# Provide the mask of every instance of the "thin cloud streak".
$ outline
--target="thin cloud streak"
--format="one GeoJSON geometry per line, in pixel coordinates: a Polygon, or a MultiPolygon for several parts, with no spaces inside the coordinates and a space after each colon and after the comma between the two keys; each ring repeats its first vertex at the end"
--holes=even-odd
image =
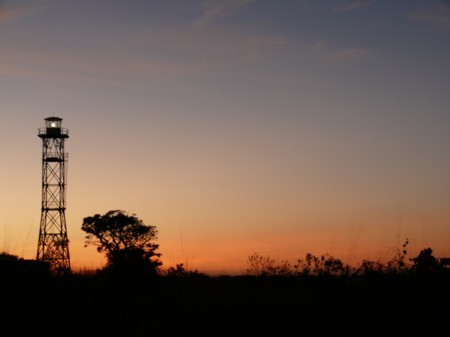
{"type": "Polygon", "coordinates": [[[406,16],[411,20],[424,23],[428,25],[433,29],[441,31],[445,31],[450,30],[450,5],[443,5],[433,10],[424,10],[411,13],[406,16]]]}
{"type": "Polygon", "coordinates": [[[365,59],[370,56],[370,52],[369,51],[365,49],[355,48],[345,48],[347,49],[343,49],[336,51],[328,53],[326,57],[329,60],[342,62],[353,61],[359,61],[365,59]]]}
{"type": "MultiPolygon", "coordinates": [[[[35,80],[43,80],[56,83],[65,84],[88,83],[107,85],[114,85],[123,83],[125,78],[136,76],[179,75],[193,70],[184,65],[180,65],[168,63],[144,61],[138,61],[130,59],[123,59],[117,58],[106,61],[102,58],[79,57],[62,54],[55,55],[55,53],[34,53],[26,52],[27,56],[34,62],[27,62],[23,60],[18,62],[14,60],[13,53],[9,55],[9,62],[0,66],[0,75],[3,76],[35,80]]],[[[20,51],[16,51],[18,56],[23,55],[20,51]]]]}
{"type": "Polygon", "coordinates": [[[335,49],[329,46],[324,41],[318,41],[308,46],[307,46],[305,50],[316,55],[322,59],[329,61],[342,62],[352,62],[361,61],[370,57],[374,53],[367,49],[352,47],[347,48],[335,49]]]}
{"type": "Polygon", "coordinates": [[[205,24],[216,20],[223,17],[229,16],[235,13],[244,7],[254,2],[256,0],[229,0],[225,1],[219,0],[209,0],[204,2],[202,6],[203,10],[202,16],[194,24],[205,24]]]}
{"type": "Polygon", "coordinates": [[[54,5],[54,1],[41,1],[40,3],[36,3],[36,2],[31,5],[27,6],[21,5],[23,6],[10,7],[6,5],[0,5],[0,22],[10,22],[25,17],[33,16],[43,11],[48,9],[54,5]]]}
{"type": "Polygon", "coordinates": [[[363,1],[359,1],[345,2],[334,7],[333,10],[335,12],[346,12],[358,9],[360,9],[368,7],[372,5],[377,1],[375,0],[365,0],[363,1]]]}
{"type": "MultiPolygon", "coordinates": [[[[178,27],[176,29],[166,30],[159,32],[143,32],[129,40],[127,48],[114,54],[97,51],[94,47],[88,52],[72,49],[66,51],[48,50],[30,50],[26,47],[18,48],[2,48],[2,64],[0,68],[0,74],[13,77],[41,79],[65,83],[72,82],[91,82],[117,84],[129,80],[134,76],[142,79],[152,76],[176,76],[199,72],[217,71],[225,67],[261,61],[270,56],[280,48],[288,44],[287,39],[281,36],[255,36],[248,34],[234,34],[233,28],[227,31],[211,29],[207,30],[202,29],[178,27]],[[140,50],[146,52],[136,54],[133,50],[140,50]],[[189,55],[189,57],[176,57],[176,55],[189,55]],[[156,55],[152,50],[159,50],[156,55]],[[184,34],[179,34],[182,29],[184,34]]],[[[102,35],[93,37],[93,41],[102,39],[102,35]]]]}

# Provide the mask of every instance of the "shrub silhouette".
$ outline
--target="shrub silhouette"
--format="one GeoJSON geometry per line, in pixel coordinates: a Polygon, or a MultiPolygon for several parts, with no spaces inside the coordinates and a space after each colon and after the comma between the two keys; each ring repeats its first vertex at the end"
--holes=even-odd
{"type": "Polygon", "coordinates": [[[178,263],[174,268],[173,266],[169,267],[165,273],[166,276],[173,277],[200,277],[198,276],[204,277],[208,275],[202,273],[197,270],[188,270],[185,268],[183,263],[178,263]]]}
{"type": "Polygon", "coordinates": [[[306,275],[312,274],[313,275],[323,276],[327,275],[328,276],[332,275],[336,276],[341,275],[347,275],[350,271],[350,267],[346,265],[340,260],[335,258],[329,254],[324,254],[319,258],[310,253],[307,253],[304,261],[299,258],[297,268],[301,274],[306,275]]]}
{"type": "Polygon", "coordinates": [[[33,277],[37,278],[42,277],[46,277],[50,275],[51,268],[50,263],[45,261],[29,260],[24,259],[16,255],[5,252],[0,252],[0,275],[11,278],[24,278],[33,277]]]}
{"type": "Polygon", "coordinates": [[[276,265],[276,260],[268,256],[263,256],[258,253],[254,253],[254,254],[249,256],[247,263],[249,266],[247,270],[247,274],[258,276],[271,275],[277,275],[280,268],[281,267],[276,265]]]}
{"type": "MultiPolygon", "coordinates": [[[[407,275],[417,274],[425,275],[449,272],[448,270],[440,260],[432,255],[432,248],[427,248],[422,250],[417,257],[411,259],[407,259],[408,252],[407,247],[410,242],[407,238],[400,248],[395,249],[395,253],[391,260],[384,263],[362,259],[361,263],[354,267],[345,264],[339,259],[335,258],[329,254],[324,254],[319,257],[307,252],[305,259],[298,259],[296,263],[292,265],[286,260],[277,261],[270,256],[263,256],[258,253],[255,253],[249,256],[247,261],[248,267],[246,271],[247,275],[260,276],[364,276],[368,277],[386,275],[384,276],[407,275]]],[[[446,261],[449,259],[442,259],[446,261]]]]}
{"type": "Polygon", "coordinates": [[[348,275],[352,269],[347,265],[340,260],[335,258],[329,254],[325,254],[318,257],[310,253],[306,254],[305,259],[298,259],[296,264],[292,265],[286,260],[282,260],[278,262],[273,258],[269,256],[263,256],[258,253],[249,256],[247,262],[248,266],[247,273],[249,275],[262,276],[272,276],[276,275],[281,276],[297,276],[301,275],[306,276],[310,275],[321,276],[329,276],[348,275]]]}
{"type": "Polygon", "coordinates": [[[0,261],[18,261],[19,259],[19,257],[17,255],[11,254],[7,252],[4,251],[0,253],[0,261]]]}
{"type": "Polygon", "coordinates": [[[426,248],[419,252],[418,256],[412,259],[413,262],[412,271],[418,274],[425,275],[437,273],[443,270],[443,266],[439,263],[438,259],[433,256],[432,253],[433,252],[431,248],[426,248]]]}

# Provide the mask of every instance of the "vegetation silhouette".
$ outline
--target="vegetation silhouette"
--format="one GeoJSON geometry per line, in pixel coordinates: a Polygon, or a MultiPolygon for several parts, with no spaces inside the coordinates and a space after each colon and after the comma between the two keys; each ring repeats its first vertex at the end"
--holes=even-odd
{"type": "Polygon", "coordinates": [[[97,247],[97,252],[106,252],[107,263],[103,271],[122,276],[147,275],[153,276],[157,275],[158,270],[162,263],[159,258],[162,254],[155,252],[160,246],[154,242],[156,241],[158,232],[156,226],[145,225],[135,214],[130,214],[121,210],[110,210],[103,215],[97,214],[84,218],[81,229],[88,234],[85,237],[85,248],[89,245],[93,245],[97,247]]]}
{"type": "MultiPolygon", "coordinates": [[[[434,258],[432,248],[426,248],[413,258],[408,257],[407,240],[387,263],[364,261],[352,268],[329,254],[318,256],[310,254],[292,264],[285,260],[278,262],[274,258],[256,253],[248,257],[248,270],[241,275],[229,275],[213,276],[186,269],[182,263],[166,269],[158,268],[153,269],[157,277],[146,278],[147,273],[136,272],[125,278],[106,272],[91,274],[51,275],[45,279],[18,273],[16,269],[4,270],[0,261],[0,284],[3,291],[0,309],[1,335],[6,337],[37,335],[53,337],[72,336],[210,336],[260,335],[293,336],[373,336],[389,335],[410,336],[443,336],[447,326],[450,276],[450,271],[440,258],[434,258]],[[17,324],[17,319],[27,324],[17,324]],[[5,277],[7,273],[16,277],[5,277]]],[[[119,271],[130,270],[121,264],[129,263],[134,266],[134,256],[130,259],[120,260],[119,271]]],[[[19,262],[21,258],[0,253],[0,259],[19,262]]],[[[158,260],[153,234],[152,259],[158,260]]],[[[128,214],[112,212],[110,217],[121,214],[129,221],[128,214]]],[[[101,215],[87,222],[98,224],[101,215]]],[[[136,217],[131,222],[143,225],[136,217]]]]}
{"type": "Polygon", "coordinates": [[[449,274],[446,259],[440,259],[433,256],[431,248],[425,248],[414,258],[407,258],[409,241],[407,238],[400,249],[397,249],[393,257],[385,264],[376,261],[364,260],[359,264],[354,267],[344,263],[339,259],[335,258],[329,254],[325,254],[318,257],[308,252],[304,259],[298,259],[296,263],[292,265],[289,261],[285,260],[277,261],[273,258],[269,256],[263,256],[258,253],[255,253],[249,256],[247,262],[248,267],[246,271],[248,275],[259,276],[314,276],[318,277],[323,276],[348,277],[355,276],[371,276],[376,274],[389,275],[430,275],[449,274]]]}
{"type": "Polygon", "coordinates": [[[1,278],[17,278],[28,277],[39,278],[46,277],[50,276],[51,272],[51,264],[45,261],[31,260],[26,260],[18,256],[4,251],[0,253],[0,274],[1,278]]]}

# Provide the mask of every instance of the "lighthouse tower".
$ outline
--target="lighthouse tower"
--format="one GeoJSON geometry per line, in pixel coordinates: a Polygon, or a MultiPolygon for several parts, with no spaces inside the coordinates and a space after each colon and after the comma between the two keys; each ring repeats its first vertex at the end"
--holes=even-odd
{"type": "Polygon", "coordinates": [[[38,244],[36,260],[49,263],[51,271],[55,273],[71,273],[67,230],[65,213],[66,207],[66,179],[68,156],[65,152],[64,148],[65,140],[69,137],[68,130],[61,127],[62,123],[62,119],[58,117],[49,117],[45,119],[45,128],[38,128],[38,135],[42,140],[42,194],[41,215],[38,244]]]}

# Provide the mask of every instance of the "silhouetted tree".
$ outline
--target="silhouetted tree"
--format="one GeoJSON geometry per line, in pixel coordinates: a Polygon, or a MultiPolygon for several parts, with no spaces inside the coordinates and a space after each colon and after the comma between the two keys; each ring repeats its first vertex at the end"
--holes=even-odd
{"type": "Polygon", "coordinates": [[[96,246],[98,252],[106,252],[107,264],[104,270],[120,273],[134,274],[139,273],[144,273],[156,275],[162,263],[158,258],[162,255],[156,252],[160,245],[153,243],[157,238],[157,230],[155,226],[150,226],[146,225],[134,214],[130,215],[121,210],[112,210],[102,215],[97,214],[83,219],[82,230],[87,233],[85,243],[85,247],[90,244],[96,246]]]}

